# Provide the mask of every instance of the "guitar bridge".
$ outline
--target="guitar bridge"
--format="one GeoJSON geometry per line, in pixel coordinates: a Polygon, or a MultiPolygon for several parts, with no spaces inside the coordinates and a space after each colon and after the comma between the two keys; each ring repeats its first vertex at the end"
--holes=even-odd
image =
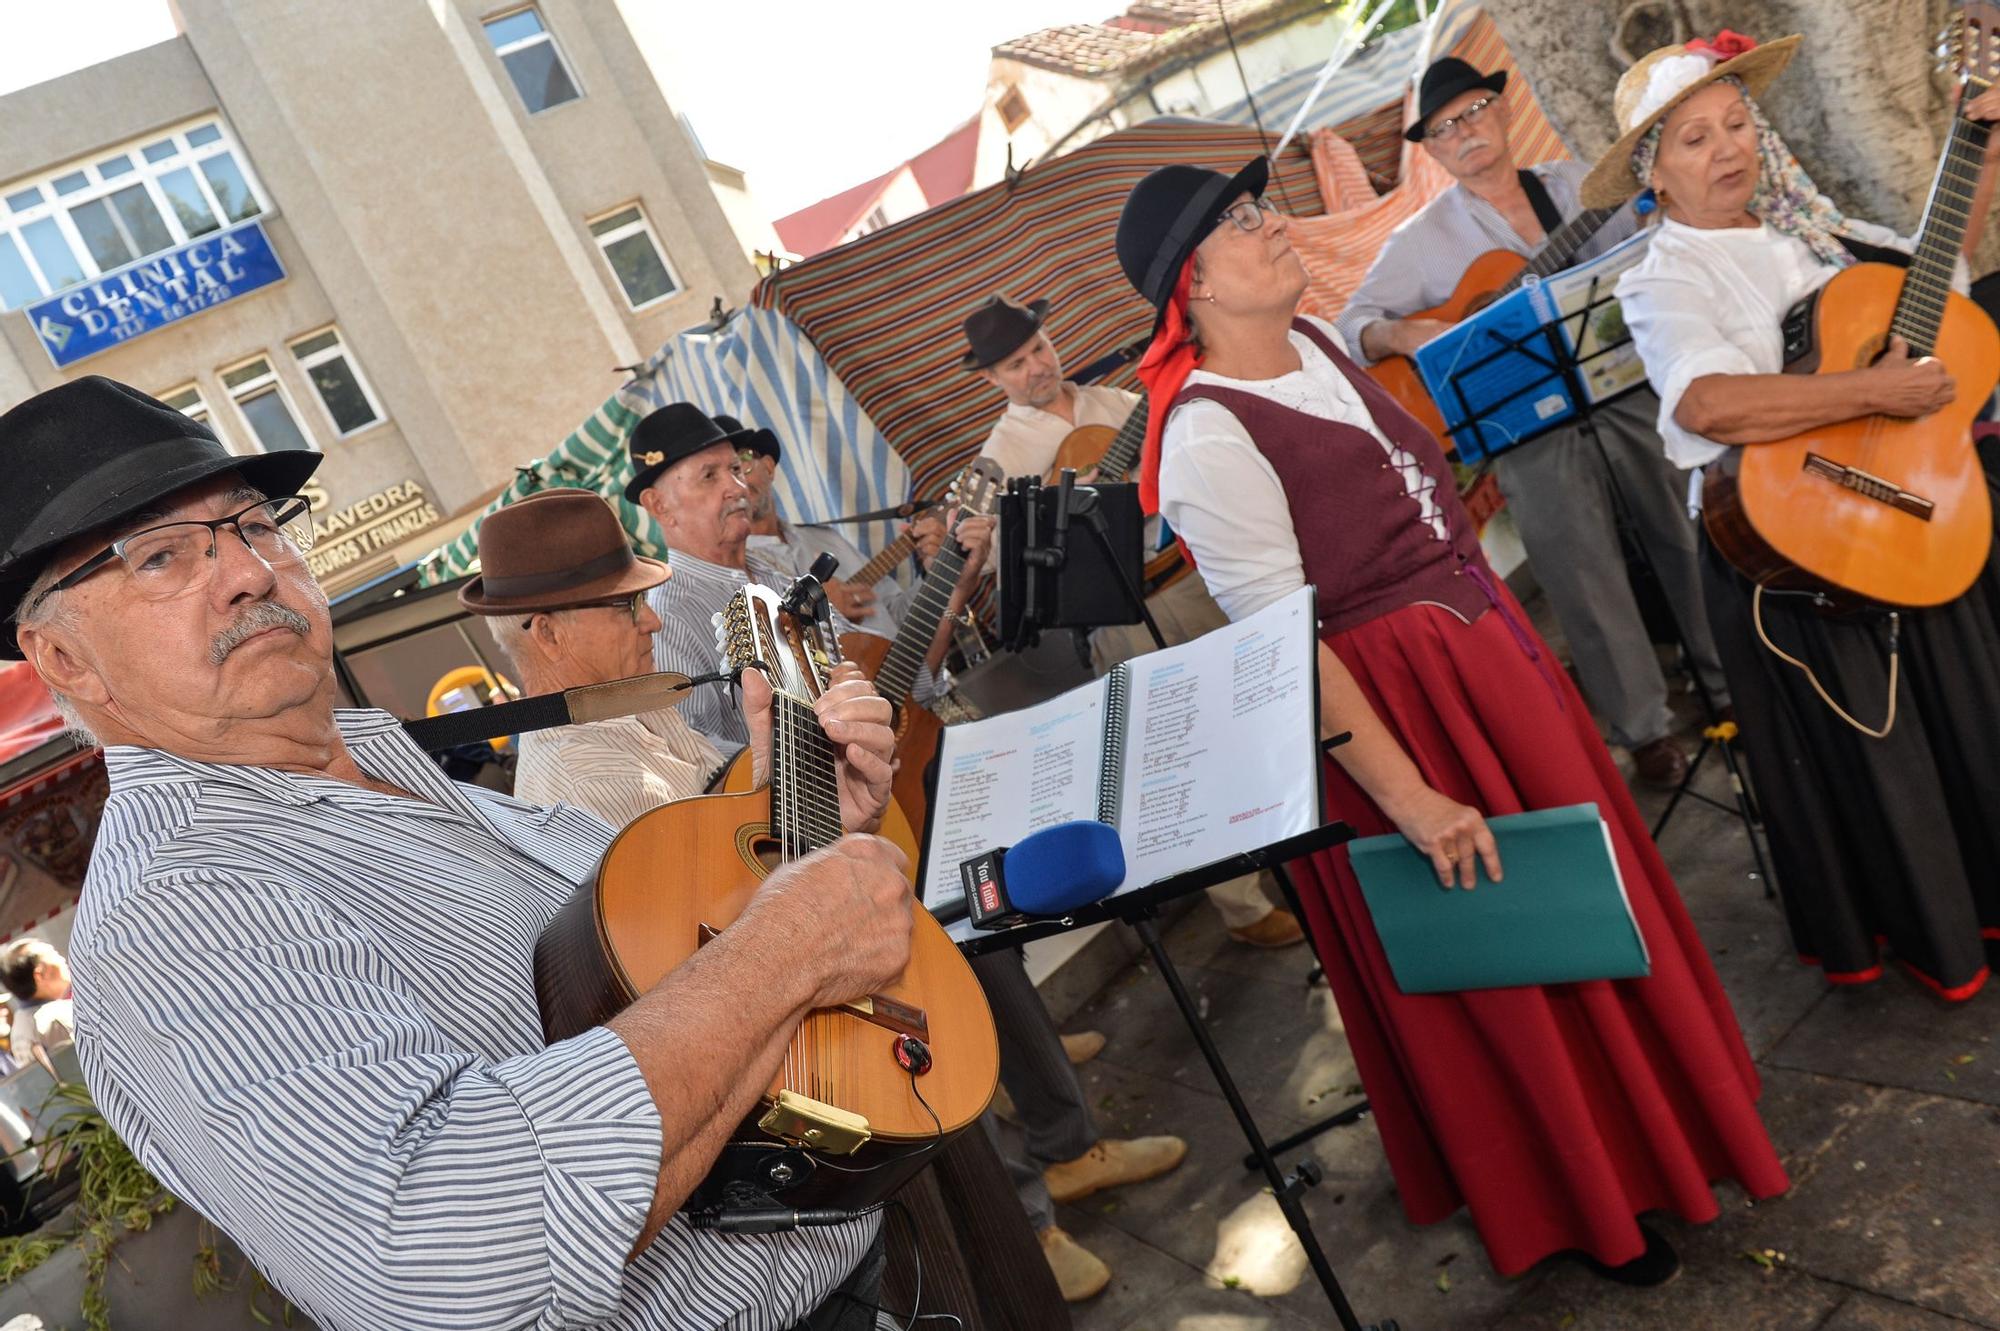
{"type": "Polygon", "coordinates": [[[779,1091],[775,1102],[759,1120],[759,1129],[782,1140],[826,1154],[851,1155],[870,1140],[872,1131],[867,1120],[861,1116],[787,1090],[779,1091]]]}
{"type": "Polygon", "coordinates": [[[1807,453],[1803,463],[1803,470],[1863,496],[1880,502],[1925,521],[1931,521],[1935,508],[1933,502],[1863,470],[1837,463],[1813,453],[1807,453]]]}

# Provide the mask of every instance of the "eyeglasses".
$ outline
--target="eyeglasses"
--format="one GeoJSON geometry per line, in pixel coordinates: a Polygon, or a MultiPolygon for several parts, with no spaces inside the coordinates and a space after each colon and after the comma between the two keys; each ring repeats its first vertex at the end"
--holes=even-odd
{"type": "Polygon", "coordinates": [[[225,517],[213,520],[183,520],[143,529],[109,545],[46,589],[19,613],[23,619],[51,595],[73,587],[114,560],[122,561],[136,591],[146,600],[168,600],[207,580],[213,573],[216,537],[221,528],[233,527],[247,548],[270,567],[299,562],[314,542],[309,501],[300,495],[259,501],[225,517]]]}
{"type": "Polygon", "coordinates": [[[1244,232],[1254,232],[1262,228],[1266,214],[1276,216],[1277,208],[1267,199],[1261,197],[1251,200],[1243,200],[1223,210],[1218,220],[1227,220],[1244,232]]]}
{"type": "Polygon", "coordinates": [[[1477,124],[1497,100],[1493,97],[1485,97],[1472,102],[1457,116],[1442,120],[1431,126],[1425,132],[1425,138],[1434,142],[1452,138],[1462,126],[1470,127],[1477,124]]]}
{"type": "MultiPolygon", "coordinates": [[[[646,610],[648,593],[643,591],[628,596],[583,602],[564,609],[571,610],[598,608],[623,610],[635,626],[639,624],[646,610]]],[[[524,630],[532,627],[535,614],[521,621],[521,626],[524,630]]]]}

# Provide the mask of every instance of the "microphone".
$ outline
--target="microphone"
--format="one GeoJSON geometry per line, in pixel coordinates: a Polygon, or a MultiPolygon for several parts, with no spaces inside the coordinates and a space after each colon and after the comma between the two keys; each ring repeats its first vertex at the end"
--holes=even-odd
{"type": "Polygon", "coordinates": [[[1012,847],[989,852],[960,865],[969,913],[974,928],[990,930],[1010,927],[1036,917],[1060,917],[1113,893],[1123,882],[1127,874],[1121,841],[1115,829],[1097,821],[1072,821],[1039,829],[1012,847]]]}

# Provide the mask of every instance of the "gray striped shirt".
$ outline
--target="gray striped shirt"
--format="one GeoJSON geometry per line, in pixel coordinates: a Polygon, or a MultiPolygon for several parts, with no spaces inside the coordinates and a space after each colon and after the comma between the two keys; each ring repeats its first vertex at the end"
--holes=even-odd
{"type": "Polygon", "coordinates": [[[628,1265],[655,1188],[663,1128],[646,1084],[624,1042],[604,1028],[545,1047],[534,997],[532,951],[542,927],[595,868],[613,833],[575,808],[544,809],[446,779],[386,712],[349,710],[337,718],[353,757],[369,775],[417,795],[415,800],[278,769],[208,764],[131,746],[106,750],[111,786],[71,944],[80,1050],[86,1080],[109,1122],[164,1184],[231,1235],[281,1291],[327,1328],[644,1328],[650,1331],[780,1331],[804,1317],[861,1259],[877,1221],[782,1236],[724,1236],[690,1230],[679,1216],[628,1265]]]}

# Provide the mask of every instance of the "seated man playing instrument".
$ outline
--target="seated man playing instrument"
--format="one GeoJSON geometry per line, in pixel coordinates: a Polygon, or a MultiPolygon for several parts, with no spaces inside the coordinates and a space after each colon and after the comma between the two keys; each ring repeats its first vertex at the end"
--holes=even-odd
{"type": "MultiPolygon", "coordinates": [[[[545,1045],[532,977],[535,940],[595,870],[614,830],[578,808],[541,808],[447,779],[386,712],[337,709],[328,602],[307,568],[309,505],[294,494],[321,460],[311,451],[232,456],[207,427],[126,386],[92,376],[49,390],[0,417],[0,454],[34,482],[0,496],[0,656],[27,658],[71,721],[103,742],[111,788],[72,938],[78,1046],[87,1082],[110,1124],[163,1183],[230,1234],[280,1291],[328,1329],[464,1325],[856,1331],[873,1325],[880,1219],[872,1215],[807,1234],[723,1235],[692,1228],[676,1211],[774,1073],[804,1013],[875,992],[903,972],[910,950],[911,889],[895,850],[855,834],[773,872],[736,923],[601,1027],[545,1045]]],[[[849,680],[821,699],[817,714],[835,749],[843,825],[871,827],[889,799],[888,704],[849,680]]]]}

